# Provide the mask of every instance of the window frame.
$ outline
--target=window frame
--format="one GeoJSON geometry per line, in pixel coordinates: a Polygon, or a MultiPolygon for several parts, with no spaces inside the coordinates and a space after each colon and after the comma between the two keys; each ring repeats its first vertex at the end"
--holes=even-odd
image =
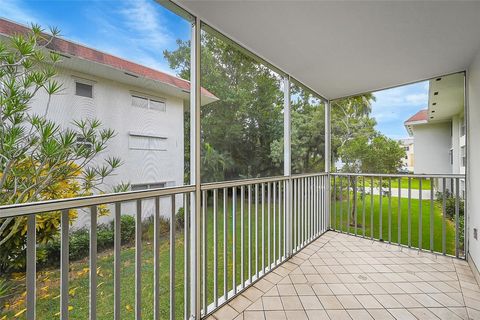
{"type": "Polygon", "coordinates": [[[139,92],[134,91],[130,91],[131,103],[131,107],[138,108],[155,111],[158,112],[167,112],[167,99],[163,97],[155,96],[146,94],[139,92]],[[135,106],[133,103],[133,98],[136,98],[143,99],[147,100],[147,108],[144,108],[139,106],[135,106]],[[163,110],[152,108],[152,101],[155,102],[164,104],[164,106],[163,110]]]}
{"type": "Polygon", "coordinates": [[[73,78],[74,84],[73,91],[74,96],[95,100],[95,86],[96,82],[92,80],[82,78],[74,76],[72,76],[73,78]],[[92,90],[92,95],[91,97],[80,95],[77,94],[77,84],[79,84],[91,86],[92,90]]]}

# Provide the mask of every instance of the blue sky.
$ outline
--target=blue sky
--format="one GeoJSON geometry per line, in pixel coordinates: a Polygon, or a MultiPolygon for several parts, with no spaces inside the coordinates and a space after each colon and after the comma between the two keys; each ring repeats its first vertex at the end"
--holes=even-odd
{"type": "MultiPolygon", "coordinates": [[[[40,0],[1,0],[0,16],[25,24],[38,23],[43,27],[54,26],[60,28],[63,37],[144,65],[174,74],[163,57],[163,49],[172,50],[176,48],[176,39],[186,40],[190,38],[190,26],[188,22],[160,6],[152,0],[76,0],[58,0],[54,1],[40,0]]],[[[428,100],[428,81],[415,84],[399,87],[374,93],[376,101],[373,105],[373,115],[377,120],[377,129],[392,138],[397,139],[406,137],[407,133],[403,125],[404,121],[419,110],[426,107],[428,100]]]]}
{"type": "Polygon", "coordinates": [[[376,100],[372,106],[372,113],[377,121],[376,129],[380,131],[389,137],[394,139],[398,139],[408,137],[408,135],[403,124],[410,116],[422,109],[426,108],[428,104],[428,81],[422,82],[380,91],[374,93],[376,100]]]}
{"type": "Polygon", "coordinates": [[[29,25],[34,22],[45,28],[52,26],[60,28],[62,37],[126,59],[174,74],[163,57],[163,49],[171,50],[176,48],[176,40],[180,38],[184,40],[190,39],[190,24],[185,20],[177,16],[151,0],[108,0],[86,1],[58,0],[54,1],[40,0],[1,0],[0,11],[0,16],[18,22],[29,25]]]}

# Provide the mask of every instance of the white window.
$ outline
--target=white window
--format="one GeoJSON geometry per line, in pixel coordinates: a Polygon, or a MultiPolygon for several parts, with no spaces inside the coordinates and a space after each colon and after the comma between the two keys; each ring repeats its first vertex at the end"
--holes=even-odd
{"type": "Polygon", "coordinates": [[[465,129],[466,127],[465,120],[463,117],[461,120],[460,134],[460,138],[461,137],[465,136],[465,129]]]}
{"type": "Polygon", "coordinates": [[[155,183],[151,183],[137,184],[132,184],[131,186],[131,190],[133,191],[144,190],[160,188],[165,188],[166,186],[166,182],[159,182],[155,183]]]}
{"type": "Polygon", "coordinates": [[[87,140],[83,135],[79,134],[77,134],[77,138],[76,141],[77,147],[81,148],[82,147],[86,149],[86,150],[90,150],[94,147],[93,146],[92,142],[87,140]]]}
{"type": "Polygon", "coordinates": [[[168,142],[166,137],[145,134],[139,133],[132,133],[131,131],[129,138],[129,148],[135,150],[147,150],[162,151],[166,151],[167,149],[166,143],[168,142]]]}
{"type": "Polygon", "coordinates": [[[165,112],[166,110],[166,103],[165,99],[151,97],[145,96],[135,93],[133,93],[132,96],[132,106],[137,107],[159,111],[165,112]]]}
{"type": "Polygon", "coordinates": [[[453,154],[453,149],[450,149],[449,154],[450,160],[450,164],[454,165],[453,164],[453,157],[454,159],[453,154]]]}
{"type": "Polygon", "coordinates": [[[462,163],[462,167],[465,167],[466,165],[466,150],[465,146],[462,146],[461,149],[461,155],[462,163]]]}
{"type": "Polygon", "coordinates": [[[78,81],[75,81],[75,95],[83,97],[92,98],[93,98],[93,84],[86,83],[78,81]]]}

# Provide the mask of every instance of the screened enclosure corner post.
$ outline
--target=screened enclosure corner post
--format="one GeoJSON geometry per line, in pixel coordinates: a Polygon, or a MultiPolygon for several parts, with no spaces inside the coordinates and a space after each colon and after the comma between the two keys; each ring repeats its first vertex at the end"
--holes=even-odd
{"type": "Polygon", "coordinates": [[[201,115],[200,111],[201,101],[200,72],[201,32],[201,22],[199,18],[195,18],[191,26],[191,47],[190,92],[190,125],[191,129],[190,134],[190,184],[195,186],[195,190],[190,198],[191,203],[190,208],[191,210],[190,219],[191,230],[190,245],[190,309],[191,315],[185,315],[185,318],[201,319],[201,314],[200,294],[201,288],[199,279],[200,275],[200,244],[201,234],[200,225],[201,203],[201,179],[200,175],[201,147],[201,115]]]}
{"type": "MultiPolygon", "coordinates": [[[[291,111],[290,88],[290,80],[289,76],[284,76],[283,80],[284,88],[284,176],[291,177],[291,111]]],[[[291,227],[292,219],[292,179],[290,178],[285,183],[285,206],[284,211],[286,224],[285,229],[286,247],[285,254],[287,258],[292,255],[292,246],[293,248],[291,227]]]]}
{"type": "Polygon", "coordinates": [[[327,179],[328,183],[326,183],[325,190],[327,196],[325,198],[325,204],[326,212],[328,213],[326,217],[327,221],[326,220],[325,230],[332,229],[331,224],[331,184],[330,180],[331,162],[331,116],[330,109],[331,105],[329,100],[325,100],[325,130],[324,137],[325,141],[324,143],[325,151],[324,162],[325,168],[325,172],[327,175],[327,179]]]}

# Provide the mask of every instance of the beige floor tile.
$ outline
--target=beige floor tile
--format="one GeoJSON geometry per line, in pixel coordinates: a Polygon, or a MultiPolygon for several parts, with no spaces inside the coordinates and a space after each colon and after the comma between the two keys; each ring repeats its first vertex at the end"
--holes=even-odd
{"type": "Polygon", "coordinates": [[[325,310],[306,310],[307,315],[309,320],[323,320],[323,319],[327,320],[328,318],[328,316],[325,310]]]}
{"type": "Polygon", "coordinates": [[[395,319],[400,320],[416,320],[417,318],[406,309],[402,308],[404,309],[388,309],[389,313],[392,314],[395,319]]]}
{"type": "Polygon", "coordinates": [[[244,314],[244,320],[265,320],[265,315],[263,311],[245,311],[244,314]]]}
{"type": "Polygon", "coordinates": [[[317,284],[319,285],[314,285],[312,286],[312,290],[314,291],[316,295],[333,295],[333,292],[332,292],[327,284],[317,284]]]}
{"type": "Polygon", "coordinates": [[[309,284],[295,284],[295,289],[298,295],[313,295],[315,294],[312,288],[309,284]]]}
{"type": "Polygon", "coordinates": [[[411,308],[422,307],[422,305],[408,294],[394,294],[396,295],[391,295],[405,308],[411,308]]]}
{"type": "Polygon", "coordinates": [[[327,310],[334,309],[343,309],[343,307],[339,300],[335,296],[331,295],[332,296],[318,296],[319,301],[321,302],[324,309],[329,309],[327,310]]]}
{"type": "Polygon", "coordinates": [[[346,310],[347,309],[357,309],[362,308],[362,306],[358,300],[356,299],[354,295],[339,295],[341,296],[337,296],[337,298],[346,310]]]}
{"type": "Polygon", "coordinates": [[[239,313],[234,309],[228,305],[225,305],[216,312],[213,314],[215,318],[225,320],[231,320],[235,318],[239,313]]]}
{"type": "Polygon", "coordinates": [[[429,312],[430,311],[436,315],[439,319],[444,320],[458,320],[463,319],[460,317],[452,311],[447,308],[429,308],[429,312]]]}
{"type": "Polygon", "coordinates": [[[331,320],[348,320],[352,319],[346,310],[327,310],[327,313],[331,320]]]}
{"type": "Polygon", "coordinates": [[[263,307],[265,311],[270,310],[283,310],[283,306],[280,297],[262,297],[263,307]]]}
{"type": "Polygon", "coordinates": [[[394,318],[387,310],[383,309],[366,309],[375,320],[394,320],[394,318]]]}
{"type": "Polygon", "coordinates": [[[255,287],[251,287],[249,288],[243,292],[243,295],[253,302],[260,298],[263,294],[264,293],[255,287]]]}
{"type": "Polygon", "coordinates": [[[306,312],[301,310],[295,310],[293,311],[285,311],[285,313],[287,317],[288,320],[308,320],[308,318],[306,312]]]}
{"type": "Polygon", "coordinates": [[[294,285],[288,284],[281,284],[277,285],[278,292],[280,296],[284,296],[297,295],[294,285]]]}
{"type": "Polygon", "coordinates": [[[284,311],[265,311],[265,316],[266,320],[288,320],[284,311]]]}
{"type": "Polygon", "coordinates": [[[371,295],[360,295],[356,297],[357,299],[362,305],[365,309],[370,309],[383,308],[383,306],[371,295]]]}
{"type": "Polygon", "coordinates": [[[248,299],[242,295],[240,295],[233,300],[228,304],[238,312],[243,312],[246,308],[252,304],[252,302],[248,299]]]}
{"type": "Polygon", "coordinates": [[[419,319],[424,320],[437,320],[438,318],[438,317],[426,308],[408,308],[409,312],[419,319]]]}
{"type": "Polygon", "coordinates": [[[311,295],[313,296],[301,296],[299,297],[304,309],[306,310],[310,310],[323,309],[323,307],[321,303],[315,295],[311,295]]]}
{"type": "Polygon", "coordinates": [[[373,320],[373,317],[364,309],[357,309],[355,310],[347,310],[348,314],[350,315],[352,319],[357,320],[373,320]]]}
{"type": "Polygon", "coordinates": [[[303,307],[301,302],[298,296],[282,296],[281,299],[283,306],[284,310],[303,310],[303,307]]]}

